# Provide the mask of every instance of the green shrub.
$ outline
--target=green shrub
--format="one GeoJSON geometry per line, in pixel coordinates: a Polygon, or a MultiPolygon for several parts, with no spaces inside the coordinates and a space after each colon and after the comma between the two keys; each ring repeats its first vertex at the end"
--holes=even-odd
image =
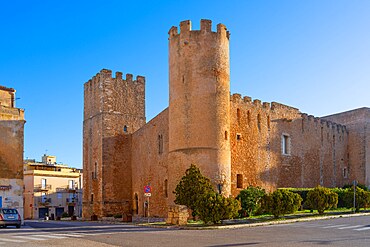
{"type": "Polygon", "coordinates": [[[312,190],[308,192],[307,196],[306,203],[309,208],[314,210],[318,210],[319,214],[323,214],[325,210],[336,207],[338,203],[338,194],[327,188],[319,186],[317,186],[312,190]]]}
{"type": "Polygon", "coordinates": [[[306,205],[306,201],[307,195],[310,190],[312,190],[312,188],[285,188],[292,192],[300,195],[302,199],[301,206],[300,210],[301,209],[309,209],[306,205]]]}
{"type": "MultiPolygon", "coordinates": [[[[358,188],[360,188],[365,191],[368,191],[368,187],[367,189],[366,185],[358,183],[356,186],[358,188]]],[[[348,189],[353,188],[353,184],[347,184],[342,187],[344,189],[348,189]]]]}
{"type": "Polygon", "coordinates": [[[249,217],[253,215],[260,209],[261,205],[261,201],[262,199],[266,194],[265,190],[259,187],[249,186],[248,187],[248,188],[241,191],[240,192],[236,199],[240,201],[241,205],[241,209],[239,213],[242,217],[249,216],[249,217]]]}
{"type": "Polygon", "coordinates": [[[194,217],[197,213],[196,204],[200,197],[211,192],[215,192],[209,179],[201,174],[199,168],[192,164],[191,164],[190,168],[187,169],[184,176],[183,176],[173,192],[175,195],[175,204],[185,205],[192,210],[194,217]]]}
{"type": "Polygon", "coordinates": [[[117,219],[118,218],[122,218],[122,214],[115,214],[113,217],[117,219]]]}
{"type": "Polygon", "coordinates": [[[337,206],[338,208],[342,208],[347,207],[346,204],[344,197],[346,192],[348,191],[348,189],[338,188],[331,188],[331,191],[335,192],[338,196],[338,202],[337,206]]]}
{"type": "Polygon", "coordinates": [[[69,217],[69,214],[67,212],[63,212],[61,216],[63,218],[69,217]]]}
{"type": "Polygon", "coordinates": [[[279,216],[297,211],[301,204],[302,200],[301,196],[286,189],[278,189],[272,193],[265,195],[262,201],[262,206],[266,212],[273,214],[275,218],[278,218],[279,216]]]}
{"type": "MultiPolygon", "coordinates": [[[[368,208],[370,205],[370,192],[364,190],[360,188],[356,188],[356,204],[355,206],[356,212],[359,212],[360,208],[368,208]]],[[[348,188],[344,195],[344,198],[345,204],[347,208],[351,208],[353,207],[353,203],[354,193],[353,188],[349,189],[348,188]]]]}
{"type": "Polygon", "coordinates": [[[213,191],[209,191],[209,192],[202,194],[197,201],[196,206],[196,210],[199,217],[205,224],[210,222],[215,223],[220,223],[221,220],[226,219],[230,219],[236,217],[240,208],[240,204],[238,200],[231,198],[226,198],[220,194],[213,191]]]}

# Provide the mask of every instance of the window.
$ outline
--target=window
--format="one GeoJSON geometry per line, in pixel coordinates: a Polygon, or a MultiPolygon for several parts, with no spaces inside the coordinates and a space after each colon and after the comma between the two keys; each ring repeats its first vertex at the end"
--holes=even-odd
{"type": "Polygon", "coordinates": [[[241,174],[237,174],[237,188],[243,188],[243,175],[241,174]]]}
{"type": "Polygon", "coordinates": [[[240,110],[241,109],[237,108],[237,117],[238,123],[240,121],[241,113],[240,114],[240,110]]]}
{"type": "Polygon", "coordinates": [[[168,181],[169,180],[165,179],[164,184],[164,192],[165,198],[168,198],[168,181]]]}
{"type": "Polygon", "coordinates": [[[239,142],[241,139],[241,134],[237,134],[236,137],[236,138],[239,142]]]}
{"type": "Polygon", "coordinates": [[[46,189],[47,185],[46,187],[47,183],[47,180],[43,178],[41,180],[41,189],[46,189]]]}
{"type": "Polygon", "coordinates": [[[160,134],[158,136],[158,153],[161,154],[163,153],[163,136],[164,135],[160,134]]]}
{"type": "Polygon", "coordinates": [[[257,116],[257,123],[258,129],[260,132],[261,128],[261,116],[259,113],[257,116]]]}
{"type": "Polygon", "coordinates": [[[92,172],[92,177],[93,179],[97,179],[97,162],[95,162],[94,167],[94,172],[92,172]]]}
{"type": "Polygon", "coordinates": [[[46,199],[46,194],[47,193],[43,192],[41,194],[41,202],[44,203],[45,203],[47,198],[46,199]]]}
{"type": "Polygon", "coordinates": [[[343,178],[348,178],[348,171],[346,167],[344,168],[343,169],[343,178]]]}
{"type": "Polygon", "coordinates": [[[57,194],[57,199],[62,199],[63,198],[63,194],[59,192],[57,194]]]}
{"type": "Polygon", "coordinates": [[[124,133],[127,133],[128,131],[128,127],[125,125],[123,129],[124,133]]]}
{"type": "Polygon", "coordinates": [[[92,203],[94,200],[94,194],[91,194],[91,198],[90,202],[92,203]]]}
{"type": "Polygon", "coordinates": [[[270,129],[270,124],[271,120],[270,122],[270,116],[267,116],[267,126],[269,131],[270,129]]]}
{"type": "Polygon", "coordinates": [[[68,187],[70,189],[74,189],[75,187],[75,181],[73,180],[69,180],[68,187]]]}
{"type": "Polygon", "coordinates": [[[228,133],[229,132],[225,131],[225,140],[228,140],[228,133]]]}
{"type": "Polygon", "coordinates": [[[290,139],[289,135],[285,134],[283,134],[282,137],[282,154],[287,155],[291,154],[290,153],[290,139]]]}

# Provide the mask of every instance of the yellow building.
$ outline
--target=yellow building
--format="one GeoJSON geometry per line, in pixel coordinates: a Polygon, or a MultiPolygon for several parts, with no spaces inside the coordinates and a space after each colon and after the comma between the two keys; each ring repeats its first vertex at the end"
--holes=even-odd
{"type": "Polygon", "coordinates": [[[42,162],[37,162],[34,160],[25,160],[24,169],[24,178],[25,190],[24,194],[25,206],[24,215],[25,219],[42,219],[47,216],[51,219],[55,219],[62,216],[63,213],[67,213],[70,216],[81,216],[82,208],[82,170],[80,169],[72,168],[62,164],[57,164],[55,156],[44,155],[42,158],[42,162]]]}

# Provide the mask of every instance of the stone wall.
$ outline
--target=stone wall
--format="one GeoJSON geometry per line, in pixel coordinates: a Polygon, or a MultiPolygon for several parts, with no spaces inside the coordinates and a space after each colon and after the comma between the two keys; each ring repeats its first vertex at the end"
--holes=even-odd
{"type": "Polygon", "coordinates": [[[138,75],[134,81],[131,74],[126,74],[126,79],[122,79],[122,73],[117,71],[115,79],[112,76],[112,71],[104,69],[84,85],[84,121],[83,140],[84,172],[86,175],[84,181],[83,213],[85,218],[89,218],[93,214],[102,217],[113,213],[121,213],[131,211],[130,203],[131,199],[131,135],[145,124],[145,78],[138,75]]]}
{"type": "Polygon", "coordinates": [[[168,168],[169,165],[174,165],[168,163],[168,109],[165,109],[142,128],[133,134],[132,147],[132,182],[133,204],[134,212],[142,216],[144,215],[144,202],[148,199],[144,195],[144,186],[149,184],[152,188],[152,195],[149,200],[150,215],[155,216],[164,216],[167,212],[167,205],[169,202],[169,197],[173,191],[169,189],[168,182],[169,177],[168,168]]]}
{"type": "Polygon", "coordinates": [[[0,86],[0,201],[3,207],[12,207],[17,208],[23,219],[23,162],[24,140],[24,110],[18,108],[14,108],[15,90],[13,89],[0,86]]]}
{"type": "Polygon", "coordinates": [[[241,189],[245,188],[249,185],[260,186],[270,190],[280,187],[312,187],[319,185],[330,187],[341,186],[350,182],[348,175],[348,162],[347,158],[348,134],[347,130],[344,126],[300,113],[298,109],[273,102],[274,103],[262,103],[258,100],[253,101],[248,97],[242,98],[238,93],[231,96],[231,133],[230,137],[232,150],[232,192],[235,197],[241,189]],[[282,145],[282,136],[288,136],[288,154],[283,154],[282,145]],[[243,181],[237,184],[237,176],[243,181]]]}
{"type": "Polygon", "coordinates": [[[322,118],[329,121],[333,121],[345,125],[349,133],[348,157],[349,159],[349,172],[351,181],[356,180],[363,184],[370,185],[370,117],[370,108],[361,108],[353,110],[328,116],[322,118]]]}

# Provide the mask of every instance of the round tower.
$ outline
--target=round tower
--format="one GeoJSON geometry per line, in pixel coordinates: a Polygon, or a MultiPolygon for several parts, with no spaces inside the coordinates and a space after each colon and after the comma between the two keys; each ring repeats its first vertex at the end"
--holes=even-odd
{"type": "Polygon", "coordinates": [[[230,134],[230,78],[229,55],[229,33],[223,24],[217,24],[217,32],[211,31],[212,25],[211,20],[201,20],[201,30],[191,30],[191,21],[184,21],[180,23],[180,34],[177,27],[172,27],[169,32],[169,158],[170,190],[173,191],[179,180],[183,176],[186,169],[192,164],[196,164],[204,175],[210,178],[216,190],[227,196],[231,194],[230,181],[231,171],[230,134]]]}

